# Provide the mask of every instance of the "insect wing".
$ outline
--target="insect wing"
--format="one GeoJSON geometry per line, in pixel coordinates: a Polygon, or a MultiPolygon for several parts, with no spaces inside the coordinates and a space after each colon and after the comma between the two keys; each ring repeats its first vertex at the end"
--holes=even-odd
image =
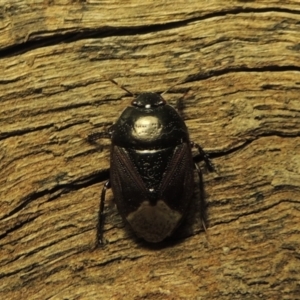
{"type": "Polygon", "coordinates": [[[145,185],[135,166],[130,159],[125,149],[117,146],[113,146],[111,158],[111,164],[110,175],[113,193],[118,208],[122,213],[122,215],[127,216],[129,212],[135,211],[139,207],[141,202],[145,201],[147,198],[147,190],[145,185]]]}
{"type": "Polygon", "coordinates": [[[194,183],[193,160],[191,150],[187,143],[184,143],[177,146],[174,151],[171,159],[168,165],[160,186],[159,189],[161,197],[168,206],[172,209],[184,214],[193,194],[194,183]]]}

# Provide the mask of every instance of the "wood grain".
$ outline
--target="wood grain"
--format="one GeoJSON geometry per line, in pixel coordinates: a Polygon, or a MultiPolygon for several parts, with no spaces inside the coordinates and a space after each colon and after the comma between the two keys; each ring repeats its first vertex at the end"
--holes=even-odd
{"type": "MultiPolygon", "coordinates": [[[[7,299],[249,299],[300,299],[300,233],[300,26],[299,1],[195,1],[125,1],[19,1],[0,3],[0,223],[0,298],[7,299]],[[94,249],[100,190],[108,177],[109,159],[109,140],[101,140],[102,149],[96,149],[85,141],[89,133],[103,130],[111,125],[132,99],[106,79],[113,78],[134,93],[149,91],[161,93],[176,83],[163,97],[173,105],[182,98],[182,112],[190,131],[191,138],[210,153],[217,172],[209,174],[203,164],[208,220],[207,236],[203,231],[197,213],[189,215],[186,223],[171,240],[160,246],[149,246],[136,239],[133,233],[125,227],[112,202],[113,196],[109,191],[106,206],[105,238],[108,244],[102,249],[94,249]]],[[[196,188],[194,203],[196,212],[199,192],[196,188]]]]}

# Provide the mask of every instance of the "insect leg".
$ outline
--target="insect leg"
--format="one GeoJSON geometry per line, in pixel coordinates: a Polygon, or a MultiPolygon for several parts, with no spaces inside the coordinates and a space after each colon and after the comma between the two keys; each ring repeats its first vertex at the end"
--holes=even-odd
{"type": "Polygon", "coordinates": [[[107,131],[100,132],[96,132],[92,133],[87,136],[87,140],[90,144],[94,145],[96,144],[97,146],[96,140],[103,138],[111,138],[112,131],[111,130],[112,127],[109,127],[111,128],[107,131]]]}
{"type": "Polygon", "coordinates": [[[204,228],[205,232],[207,231],[206,228],[207,219],[206,212],[206,208],[204,188],[203,181],[203,177],[202,172],[200,168],[197,163],[194,163],[194,165],[196,169],[198,175],[199,181],[200,202],[200,216],[203,228],[204,228]]]}
{"type": "Polygon", "coordinates": [[[108,180],[104,185],[101,193],[99,210],[98,213],[97,235],[96,238],[96,247],[104,245],[103,244],[103,235],[104,217],[104,206],[106,191],[111,187],[110,182],[110,180],[108,180]]]}
{"type": "Polygon", "coordinates": [[[87,141],[87,142],[96,147],[97,150],[101,151],[103,150],[101,145],[97,143],[97,140],[103,138],[109,138],[111,139],[113,132],[113,126],[115,125],[111,125],[108,130],[100,132],[95,132],[88,135],[86,139],[87,141]]]}
{"type": "Polygon", "coordinates": [[[215,168],[212,163],[210,159],[209,160],[209,156],[203,149],[199,144],[192,142],[191,143],[191,147],[192,147],[196,148],[201,156],[201,157],[205,162],[209,171],[211,172],[215,171],[215,168]]]}

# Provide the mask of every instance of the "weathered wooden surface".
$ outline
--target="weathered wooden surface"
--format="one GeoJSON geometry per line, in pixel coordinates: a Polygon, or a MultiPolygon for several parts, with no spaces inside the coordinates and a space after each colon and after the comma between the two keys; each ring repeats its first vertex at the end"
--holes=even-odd
{"type": "Polygon", "coordinates": [[[300,224],[300,1],[189,1],[128,1],[124,4],[118,1],[42,1],[38,4],[31,1],[0,1],[0,159],[0,299],[300,299],[300,224]],[[93,250],[100,190],[108,175],[109,141],[103,141],[103,152],[98,152],[84,140],[87,134],[110,126],[131,98],[105,79],[110,76],[134,92],[153,91],[161,93],[181,78],[183,82],[164,96],[172,104],[185,93],[183,114],[190,129],[191,138],[212,154],[217,173],[204,172],[209,227],[206,237],[196,217],[177,237],[177,241],[160,247],[147,247],[126,230],[111,201],[113,195],[107,194],[105,237],[109,243],[104,249],[93,250]]]}

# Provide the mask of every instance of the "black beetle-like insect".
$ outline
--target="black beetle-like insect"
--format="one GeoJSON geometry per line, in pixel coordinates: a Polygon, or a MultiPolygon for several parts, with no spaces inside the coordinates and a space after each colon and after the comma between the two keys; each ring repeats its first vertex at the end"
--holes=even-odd
{"type": "MultiPolygon", "coordinates": [[[[102,245],[104,217],[103,213],[106,190],[111,187],[118,210],[121,215],[129,224],[137,236],[141,237],[146,241],[154,243],[160,242],[172,234],[179,225],[186,214],[193,194],[194,186],[194,168],[195,166],[199,176],[200,188],[202,188],[202,174],[200,169],[194,161],[191,149],[196,148],[210,171],[215,170],[207,155],[200,145],[190,142],[188,131],[183,119],[173,107],[167,104],[160,94],[152,93],[142,93],[132,101],[130,106],[125,109],[117,121],[110,129],[108,134],[111,139],[110,178],[104,185],[101,195],[97,231],[97,243],[102,245]]],[[[103,133],[93,133],[87,137],[92,144],[96,139],[103,137],[103,133]]],[[[128,90],[122,87],[126,91],[133,95],[128,90]]]]}

